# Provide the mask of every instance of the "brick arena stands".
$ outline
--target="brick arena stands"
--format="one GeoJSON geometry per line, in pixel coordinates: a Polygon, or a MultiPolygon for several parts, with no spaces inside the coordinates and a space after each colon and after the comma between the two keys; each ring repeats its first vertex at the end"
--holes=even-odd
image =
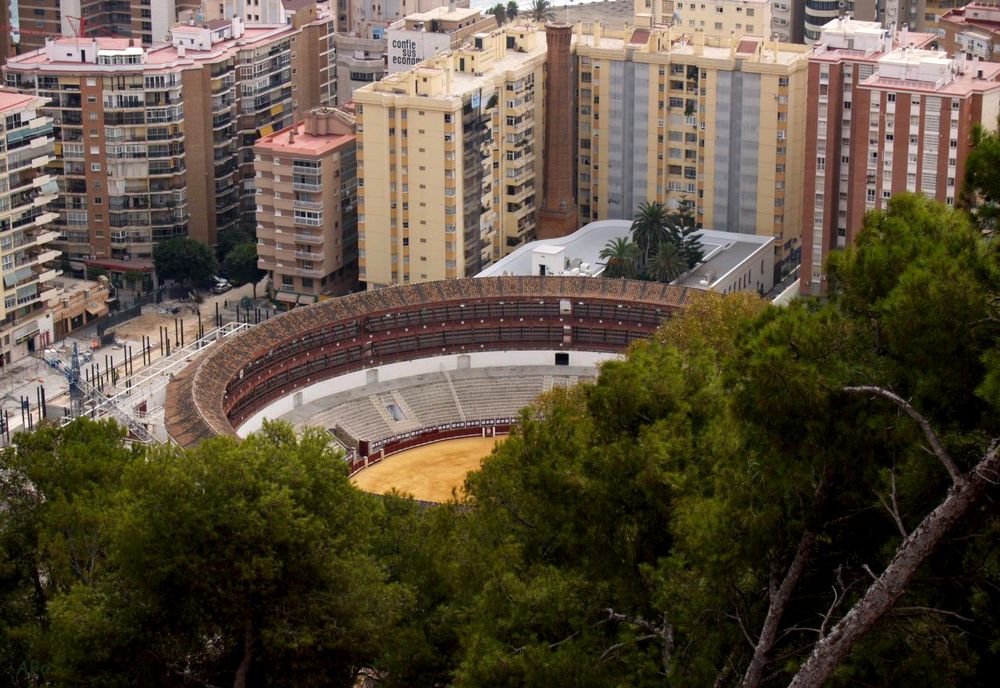
{"type": "Polygon", "coordinates": [[[165,411],[167,432],[183,447],[217,435],[236,435],[235,428],[269,404],[317,382],[380,365],[445,354],[540,349],[573,351],[620,352],[632,341],[647,336],[685,303],[687,289],[659,283],[584,277],[503,277],[467,278],[392,287],[350,295],[291,310],[211,347],[169,383],[165,411]]]}

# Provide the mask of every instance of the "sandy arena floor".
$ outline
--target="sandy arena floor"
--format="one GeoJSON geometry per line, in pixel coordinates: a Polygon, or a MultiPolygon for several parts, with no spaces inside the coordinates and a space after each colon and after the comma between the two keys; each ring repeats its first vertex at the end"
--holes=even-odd
{"type": "Polygon", "coordinates": [[[451,497],[453,488],[460,491],[467,473],[478,468],[483,460],[504,437],[490,438],[475,437],[450,440],[411,449],[392,456],[356,474],[352,480],[355,485],[364,491],[383,494],[394,488],[417,499],[444,503],[451,497]]]}

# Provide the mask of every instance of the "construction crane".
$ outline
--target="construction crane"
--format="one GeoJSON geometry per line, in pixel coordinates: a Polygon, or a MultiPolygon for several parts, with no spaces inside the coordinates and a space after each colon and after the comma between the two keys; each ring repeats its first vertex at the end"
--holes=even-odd
{"type": "Polygon", "coordinates": [[[128,429],[131,438],[145,443],[153,443],[157,441],[146,427],[134,416],[121,408],[96,387],[82,378],[78,345],[75,341],[69,365],[57,358],[45,358],[47,362],[67,379],[69,386],[70,406],[69,413],[64,422],[68,422],[84,414],[84,404],[88,401],[93,402],[95,408],[103,409],[101,415],[107,415],[113,418],[128,429]]]}

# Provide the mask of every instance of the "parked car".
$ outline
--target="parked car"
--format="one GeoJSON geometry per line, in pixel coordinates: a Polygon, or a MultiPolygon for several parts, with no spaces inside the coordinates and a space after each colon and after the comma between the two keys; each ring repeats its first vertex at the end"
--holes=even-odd
{"type": "Polygon", "coordinates": [[[221,294],[226,292],[232,289],[232,285],[228,281],[222,280],[224,281],[218,281],[214,283],[211,289],[214,294],[221,294]]]}

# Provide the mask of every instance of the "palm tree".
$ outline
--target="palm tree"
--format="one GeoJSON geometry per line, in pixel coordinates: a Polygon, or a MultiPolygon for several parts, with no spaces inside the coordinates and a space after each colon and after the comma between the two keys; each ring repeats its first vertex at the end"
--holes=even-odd
{"type": "Polygon", "coordinates": [[[688,268],[687,261],[682,252],[672,242],[668,241],[662,244],[650,261],[648,269],[649,275],[660,282],[671,282],[686,272],[688,268]]]}
{"type": "Polygon", "coordinates": [[[537,22],[554,21],[557,16],[550,0],[534,0],[529,10],[530,16],[537,22]]]}
{"type": "Polygon", "coordinates": [[[506,16],[509,21],[514,21],[517,17],[519,13],[519,9],[518,4],[516,0],[510,0],[506,6],[506,16]]]}
{"type": "Polygon", "coordinates": [[[506,20],[506,7],[501,3],[499,3],[488,10],[488,14],[493,14],[498,26],[502,26],[506,20]]]}
{"type": "Polygon", "coordinates": [[[619,237],[609,241],[601,251],[599,257],[606,262],[606,268],[603,275],[607,277],[634,277],[640,256],[640,248],[626,237],[619,237]]]}
{"type": "Polygon", "coordinates": [[[664,206],[657,202],[644,202],[639,207],[634,216],[630,231],[633,240],[638,245],[641,252],[641,266],[644,268],[661,243],[666,239],[669,216],[664,206]]]}

